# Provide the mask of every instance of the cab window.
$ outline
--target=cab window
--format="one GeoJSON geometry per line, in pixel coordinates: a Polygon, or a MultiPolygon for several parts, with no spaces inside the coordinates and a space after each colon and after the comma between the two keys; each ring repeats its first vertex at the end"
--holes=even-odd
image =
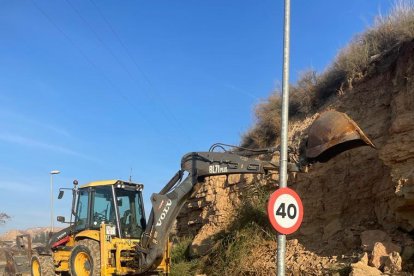
{"type": "Polygon", "coordinates": [[[82,230],[87,228],[88,211],[89,195],[88,191],[86,190],[80,190],[79,193],[78,202],[76,211],[75,228],[77,230],[82,230]]]}
{"type": "Polygon", "coordinates": [[[120,224],[123,237],[132,238],[141,238],[142,233],[145,228],[145,219],[142,208],[141,192],[134,189],[123,189],[117,188],[116,191],[117,200],[117,204],[119,209],[120,219],[120,224]]]}
{"type": "Polygon", "coordinates": [[[91,228],[99,228],[102,223],[116,225],[116,220],[115,211],[112,193],[112,186],[105,186],[103,187],[96,187],[93,193],[92,215],[91,224],[91,228]]]}

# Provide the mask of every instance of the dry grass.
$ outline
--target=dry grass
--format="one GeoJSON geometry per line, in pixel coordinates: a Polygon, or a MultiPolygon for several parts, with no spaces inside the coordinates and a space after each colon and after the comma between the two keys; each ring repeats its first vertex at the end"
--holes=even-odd
{"type": "Polygon", "coordinates": [[[272,271],[272,266],[268,267],[269,261],[272,265],[271,255],[266,257],[271,260],[266,260],[255,255],[265,253],[260,251],[260,247],[270,242],[274,242],[276,237],[271,227],[267,217],[266,209],[269,192],[265,187],[258,185],[254,185],[246,193],[243,198],[243,203],[238,210],[236,217],[232,224],[228,230],[215,236],[216,243],[211,252],[205,259],[202,265],[202,271],[208,275],[271,275],[268,270],[272,271]]]}
{"type": "Polygon", "coordinates": [[[290,95],[289,116],[296,116],[307,115],[315,109],[315,105],[313,97],[316,88],[320,81],[315,71],[313,70],[307,70],[301,74],[298,81],[296,85],[292,85],[290,88],[290,95]]]}
{"type": "Polygon", "coordinates": [[[387,16],[380,15],[376,17],[374,24],[364,32],[355,37],[348,46],[341,50],[336,58],[332,67],[328,71],[334,71],[346,77],[348,86],[352,88],[352,82],[363,77],[371,61],[379,57],[383,53],[400,43],[414,39],[414,3],[411,1],[398,1],[387,16]]]}
{"type": "Polygon", "coordinates": [[[269,141],[275,141],[277,138],[280,131],[280,121],[281,99],[278,93],[274,93],[268,98],[266,102],[263,102],[257,106],[255,110],[256,112],[255,114],[258,119],[256,125],[250,130],[242,138],[242,146],[246,147],[257,148],[270,146],[269,141]]]}
{"type": "MultiPolygon", "coordinates": [[[[404,1],[397,1],[388,15],[381,15],[377,16],[372,26],[362,33],[356,36],[347,46],[340,50],[334,61],[323,73],[318,75],[313,71],[307,71],[301,75],[297,83],[291,86],[289,110],[290,116],[303,117],[319,109],[329,98],[340,95],[353,88],[353,84],[365,76],[368,68],[373,60],[380,59],[382,54],[399,44],[414,39],[414,1],[408,0],[404,1]]],[[[247,147],[262,147],[273,146],[277,141],[280,134],[281,95],[280,91],[275,91],[267,100],[259,104],[255,109],[256,123],[247,133],[243,135],[241,145],[247,147]]]]}

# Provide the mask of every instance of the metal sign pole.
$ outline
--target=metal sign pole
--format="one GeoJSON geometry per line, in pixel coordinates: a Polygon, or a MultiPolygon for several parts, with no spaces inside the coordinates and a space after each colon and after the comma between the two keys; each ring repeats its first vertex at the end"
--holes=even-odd
{"type": "MultiPolygon", "coordinates": [[[[287,177],[288,147],[287,143],[288,135],[288,116],[289,94],[289,66],[290,44],[290,0],[285,0],[284,19],[284,39],[283,62],[283,71],[282,94],[282,110],[281,133],[280,167],[279,176],[279,188],[287,187],[287,177]]],[[[277,276],[285,276],[285,262],[286,240],[286,236],[280,234],[278,235],[277,254],[277,276]]]]}

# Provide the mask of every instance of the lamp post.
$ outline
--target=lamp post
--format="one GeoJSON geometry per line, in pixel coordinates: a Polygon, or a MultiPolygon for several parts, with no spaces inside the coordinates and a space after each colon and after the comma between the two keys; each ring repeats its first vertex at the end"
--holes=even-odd
{"type": "Polygon", "coordinates": [[[58,170],[52,170],[50,173],[50,185],[51,207],[51,227],[50,231],[52,234],[54,230],[53,215],[54,217],[53,212],[53,175],[59,174],[61,172],[58,170]]]}

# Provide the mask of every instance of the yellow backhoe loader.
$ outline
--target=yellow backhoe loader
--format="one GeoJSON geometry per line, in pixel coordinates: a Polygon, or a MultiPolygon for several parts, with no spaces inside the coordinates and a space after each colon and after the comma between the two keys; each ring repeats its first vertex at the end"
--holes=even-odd
{"type": "MultiPolygon", "coordinates": [[[[53,234],[47,246],[31,249],[31,274],[35,276],[44,275],[68,275],[79,276],[102,275],[129,275],[168,274],[170,270],[170,261],[168,236],[173,223],[182,207],[193,192],[197,183],[202,183],[205,177],[218,175],[241,174],[265,174],[278,169],[279,165],[253,158],[253,154],[277,154],[276,148],[256,150],[234,147],[229,151],[214,152],[215,148],[224,148],[222,144],[216,144],[207,152],[192,152],[183,156],[180,169],[160,192],[151,196],[152,210],[147,222],[145,215],[142,196],[143,185],[119,180],[97,181],[78,187],[78,183],[74,180],[74,187],[70,189],[73,194],[72,213],[68,228],[53,234]]],[[[289,164],[289,171],[299,171],[304,162],[326,161],[334,155],[354,147],[365,145],[375,147],[354,121],[344,114],[336,111],[322,112],[309,129],[304,158],[300,159],[302,164],[295,162],[289,164]]],[[[58,216],[58,221],[65,222],[65,218],[58,216]]],[[[63,196],[64,189],[60,190],[59,199],[63,196]]]]}

